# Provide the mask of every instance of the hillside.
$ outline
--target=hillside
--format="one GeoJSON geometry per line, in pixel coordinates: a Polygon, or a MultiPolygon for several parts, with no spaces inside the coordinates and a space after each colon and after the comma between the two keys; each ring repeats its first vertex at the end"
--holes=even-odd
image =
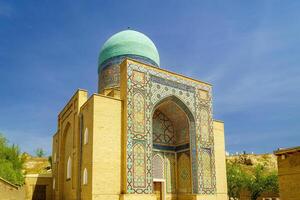
{"type": "Polygon", "coordinates": [[[47,157],[34,157],[28,154],[27,153],[24,157],[23,173],[28,174],[46,174],[51,173],[51,165],[47,157]]]}
{"type": "Polygon", "coordinates": [[[277,159],[275,155],[273,154],[242,154],[240,155],[235,155],[227,156],[226,158],[227,162],[232,163],[236,163],[241,165],[244,169],[252,171],[253,167],[259,164],[265,167],[265,169],[269,171],[273,171],[273,170],[277,171],[277,159]]]}

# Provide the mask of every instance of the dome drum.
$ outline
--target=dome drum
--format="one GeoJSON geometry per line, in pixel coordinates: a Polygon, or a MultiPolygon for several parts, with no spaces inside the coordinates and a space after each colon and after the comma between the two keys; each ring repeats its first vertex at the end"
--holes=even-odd
{"type": "Polygon", "coordinates": [[[130,58],[137,61],[143,62],[143,63],[157,67],[159,67],[155,62],[148,58],[143,56],[136,55],[130,54],[126,54],[128,55],[122,55],[113,57],[108,59],[101,64],[101,66],[99,66],[98,70],[98,73],[102,73],[101,72],[102,71],[106,69],[105,68],[110,66],[112,65],[121,64],[124,59],[129,58],[130,58]],[[102,70],[100,71],[99,70],[102,70]]]}
{"type": "Polygon", "coordinates": [[[104,44],[102,48],[99,56],[98,67],[98,73],[99,81],[98,90],[100,94],[104,89],[108,88],[112,88],[119,87],[120,73],[120,63],[126,58],[130,58],[153,66],[158,67],[160,62],[158,52],[153,42],[145,35],[139,32],[131,30],[126,30],[115,34],[107,40],[104,44]]]}

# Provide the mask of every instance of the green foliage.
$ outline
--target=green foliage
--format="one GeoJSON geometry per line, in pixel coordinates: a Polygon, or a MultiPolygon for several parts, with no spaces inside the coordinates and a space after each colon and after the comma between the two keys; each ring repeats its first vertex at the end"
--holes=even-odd
{"type": "Polygon", "coordinates": [[[227,178],[228,194],[230,198],[235,199],[240,199],[240,195],[241,191],[244,187],[244,184],[245,174],[240,165],[236,163],[231,163],[227,162],[227,178]]]}
{"type": "Polygon", "coordinates": [[[49,164],[50,162],[51,170],[52,168],[52,156],[49,156],[48,159],[49,164]]]}
{"type": "Polygon", "coordinates": [[[37,157],[41,157],[45,156],[45,153],[43,149],[41,148],[37,148],[35,152],[37,157]]]}
{"type": "Polygon", "coordinates": [[[0,177],[1,177],[9,181],[14,184],[18,185],[22,185],[24,182],[22,171],[24,161],[20,153],[20,150],[18,146],[14,145],[9,145],[7,140],[1,133],[0,136],[0,177]]]}
{"type": "Polygon", "coordinates": [[[251,170],[247,169],[240,164],[235,162],[227,162],[227,171],[228,193],[229,197],[233,199],[240,199],[241,191],[248,191],[250,194],[252,200],[256,200],[264,192],[269,192],[278,193],[279,188],[278,183],[278,177],[276,171],[271,171],[267,170],[261,165],[257,165],[251,170]]]}
{"type": "Polygon", "coordinates": [[[250,173],[246,175],[245,180],[245,188],[249,191],[251,196],[251,200],[255,200],[264,192],[273,192],[278,193],[278,177],[276,172],[270,172],[266,171],[264,167],[261,165],[257,165],[254,170],[254,172],[250,174],[250,173]]]}

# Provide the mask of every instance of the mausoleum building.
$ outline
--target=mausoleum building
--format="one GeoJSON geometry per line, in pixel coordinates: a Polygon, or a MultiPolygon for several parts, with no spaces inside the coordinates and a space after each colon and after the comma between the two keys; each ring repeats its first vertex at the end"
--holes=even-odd
{"type": "Polygon", "coordinates": [[[212,104],[212,85],[203,81],[198,80],[160,68],[160,61],[159,54],[155,45],[148,37],[139,32],[131,30],[125,30],[114,35],[105,42],[100,52],[98,66],[98,93],[89,96],[87,91],[79,89],[71,98],[59,114],[57,131],[53,137],[53,199],[70,200],[75,199],[102,200],[227,200],[227,192],[224,135],[224,123],[213,119],[212,104]]]}

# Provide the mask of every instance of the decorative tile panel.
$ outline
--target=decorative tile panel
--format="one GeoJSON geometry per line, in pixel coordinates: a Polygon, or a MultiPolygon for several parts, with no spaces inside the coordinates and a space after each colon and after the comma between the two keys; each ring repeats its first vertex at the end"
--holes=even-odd
{"type": "Polygon", "coordinates": [[[196,118],[198,119],[196,123],[196,133],[197,153],[197,163],[198,169],[197,176],[199,177],[198,182],[198,193],[205,194],[214,194],[216,188],[215,181],[216,183],[215,169],[213,132],[212,107],[211,96],[211,92],[206,92],[198,88],[196,98],[197,98],[196,111],[196,118]],[[210,165],[211,171],[207,171],[208,166],[210,165]]]}
{"type": "Polygon", "coordinates": [[[175,154],[173,153],[165,153],[165,169],[166,185],[167,193],[176,193],[176,165],[175,154]]]}
{"type": "Polygon", "coordinates": [[[138,136],[141,135],[141,137],[145,135],[145,100],[143,96],[140,92],[136,92],[133,97],[133,131],[136,137],[140,137],[138,136]]]}
{"type": "Polygon", "coordinates": [[[191,187],[191,177],[192,179],[191,172],[190,162],[189,153],[187,152],[181,152],[183,153],[178,153],[177,158],[178,177],[177,179],[178,181],[178,193],[191,193],[192,188],[191,187]]]}
{"type": "Polygon", "coordinates": [[[204,108],[200,109],[200,129],[201,137],[200,135],[202,142],[210,142],[209,139],[210,141],[209,124],[210,126],[209,121],[209,114],[207,109],[204,108]]]}
{"type": "Polygon", "coordinates": [[[134,187],[139,188],[144,188],[146,185],[145,169],[146,161],[146,157],[145,150],[143,145],[139,143],[137,143],[133,148],[133,183],[134,187]]]}
{"type": "Polygon", "coordinates": [[[135,82],[137,84],[144,85],[145,83],[145,74],[138,71],[133,71],[133,76],[132,74],[133,78],[133,82],[135,82]]]}
{"type": "Polygon", "coordinates": [[[145,57],[131,54],[126,54],[128,55],[122,55],[113,57],[107,60],[100,65],[98,69],[99,77],[99,83],[98,88],[99,86],[99,91],[101,92],[105,89],[115,87],[119,87],[120,85],[120,65],[126,58],[130,58],[150,65],[158,67],[157,64],[150,59],[145,57]]]}
{"type": "Polygon", "coordinates": [[[202,154],[202,162],[203,168],[202,166],[203,172],[203,184],[204,188],[208,188],[209,189],[211,188],[213,183],[212,182],[212,161],[211,150],[209,149],[203,149],[202,154]]]}
{"type": "Polygon", "coordinates": [[[157,153],[153,156],[153,178],[159,179],[163,179],[164,177],[164,170],[165,172],[164,165],[164,161],[162,156],[157,153]]]}
{"type": "Polygon", "coordinates": [[[163,113],[158,110],[157,109],[154,113],[153,118],[153,143],[157,144],[170,145],[175,145],[176,143],[175,133],[173,124],[172,123],[163,113]]]}
{"type": "MultiPolygon", "coordinates": [[[[190,192],[202,194],[215,194],[215,166],[213,132],[211,87],[200,82],[193,81],[165,72],[156,70],[145,66],[141,64],[129,63],[127,67],[127,122],[127,193],[152,193],[153,186],[152,161],[153,144],[152,141],[152,117],[156,106],[165,99],[169,98],[182,108],[183,111],[187,114],[190,121],[189,134],[190,143],[189,170],[189,175],[181,169],[181,176],[182,180],[189,177],[193,187],[190,190],[190,192]],[[145,159],[144,170],[140,170],[138,174],[138,179],[134,178],[135,171],[133,165],[141,167],[143,165],[137,165],[133,151],[133,144],[140,143],[144,147],[145,159]],[[202,152],[204,148],[210,150],[210,154],[205,154],[203,159],[202,152]],[[210,166],[206,163],[210,163],[211,172],[206,169],[210,166]],[[144,130],[141,126],[144,119],[144,130]],[[144,131],[144,134],[136,134],[141,132],[144,131]],[[134,119],[137,115],[139,119],[134,119]],[[145,185],[141,184],[145,180],[145,185]],[[140,175],[144,172],[144,176],[140,175]],[[192,164],[192,170],[190,167],[192,164]]],[[[172,191],[173,186],[169,186],[169,191],[172,191]]],[[[166,177],[168,181],[168,171],[166,177]]]]}
{"type": "Polygon", "coordinates": [[[120,69],[118,64],[115,64],[108,67],[99,74],[99,91],[103,91],[106,88],[118,87],[119,86],[120,78],[120,69]]]}

